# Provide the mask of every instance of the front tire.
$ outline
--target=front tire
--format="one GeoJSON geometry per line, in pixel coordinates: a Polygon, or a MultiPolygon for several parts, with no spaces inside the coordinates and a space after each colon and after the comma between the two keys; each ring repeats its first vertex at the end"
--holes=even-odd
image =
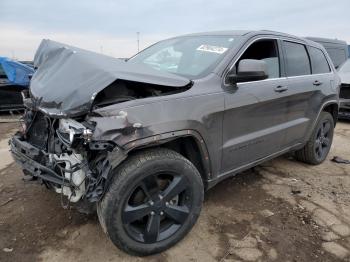
{"type": "Polygon", "coordinates": [[[133,255],[149,255],[158,253],[172,246],[184,237],[191,229],[199,216],[204,196],[203,184],[200,174],[191,162],[179,154],[171,150],[158,148],[139,152],[133,155],[113,172],[109,188],[102,200],[98,204],[97,209],[100,222],[104,230],[115,245],[126,252],[133,255]]]}
{"type": "Polygon", "coordinates": [[[321,112],[320,116],[314,129],[309,141],[307,143],[302,149],[296,151],[295,155],[297,160],[310,164],[315,165],[321,164],[326,158],[330,150],[333,138],[334,132],[334,122],[333,118],[331,114],[327,112],[321,112]]]}

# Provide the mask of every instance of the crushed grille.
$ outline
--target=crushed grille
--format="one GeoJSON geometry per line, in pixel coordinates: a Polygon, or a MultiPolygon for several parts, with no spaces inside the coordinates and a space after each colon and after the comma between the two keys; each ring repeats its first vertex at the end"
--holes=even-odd
{"type": "Polygon", "coordinates": [[[34,118],[27,131],[27,139],[29,143],[41,149],[46,149],[47,147],[48,138],[49,132],[49,122],[47,118],[40,112],[36,112],[34,118]]]}

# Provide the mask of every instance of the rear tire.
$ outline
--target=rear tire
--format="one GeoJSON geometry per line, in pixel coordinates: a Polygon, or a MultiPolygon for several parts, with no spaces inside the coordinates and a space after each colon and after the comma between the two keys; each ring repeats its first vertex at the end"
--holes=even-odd
{"type": "Polygon", "coordinates": [[[297,160],[313,165],[317,165],[323,162],[326,158],[330,150],[333,138],[334,132],[334,122],[333,118],[331,114],[327,112],[321,112],[320,116],[315,127],[309,140],[303,148],[295,152],[295,156],[297,160]]]}
{"type": "Polygon", "coordinates": [[[155,254],[167,249],[177,243],[191,230],[199,215],[202,205],[204,195],[203,182],[198,171],[190,161],[172,150],[158,148],[139,152],[129,157],[123,164],[113,171],[109,189],[97,206],[99,220],[104,230],[115,245],[129,254],[141,256],[155,254]]]}

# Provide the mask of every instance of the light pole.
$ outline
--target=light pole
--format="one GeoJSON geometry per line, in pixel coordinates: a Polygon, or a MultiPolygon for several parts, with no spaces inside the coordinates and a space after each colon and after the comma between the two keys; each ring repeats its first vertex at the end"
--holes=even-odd
{"type": "Polygon", "coordinates": [[[139,52],[139,48],[140,38],[140,32],[136,32],[137,36],[137,52],[139,52]]]}

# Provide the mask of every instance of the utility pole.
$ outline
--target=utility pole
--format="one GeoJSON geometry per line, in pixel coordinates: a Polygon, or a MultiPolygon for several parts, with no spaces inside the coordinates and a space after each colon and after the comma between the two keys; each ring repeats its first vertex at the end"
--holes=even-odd
{"type": "Polygon", "coordinates": [[[137,51],[139,54],[140,49],[139,51],[140,37],[140,32],[136,32],[137,36],[137,51]]]}

